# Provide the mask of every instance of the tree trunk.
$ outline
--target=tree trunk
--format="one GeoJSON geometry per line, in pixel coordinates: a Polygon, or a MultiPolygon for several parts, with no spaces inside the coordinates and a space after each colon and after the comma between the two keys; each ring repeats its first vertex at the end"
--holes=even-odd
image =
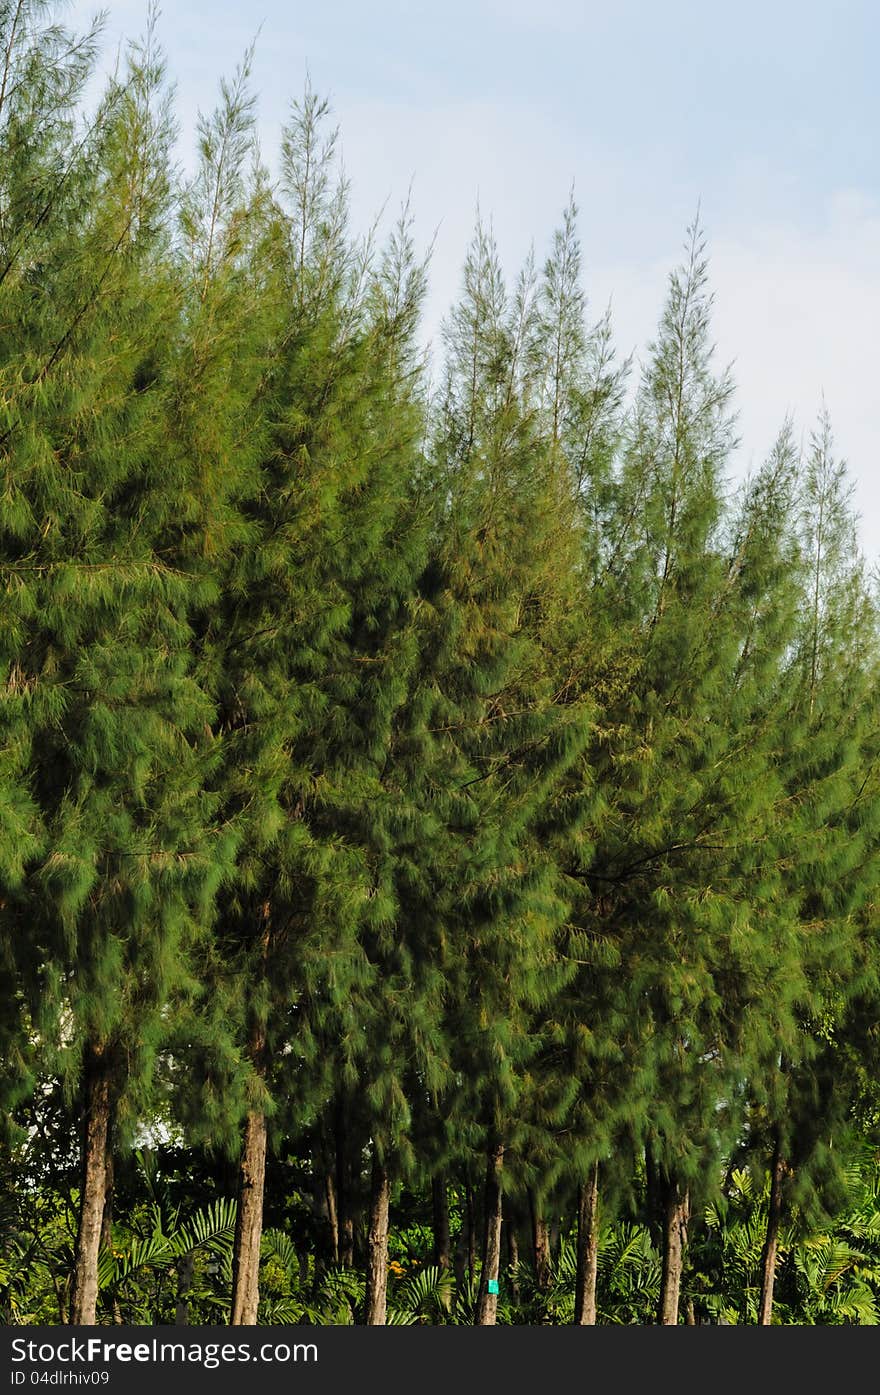
{"type": "Polygon", "coordinates": [[[466,1252],[465,1245],[464,1227],[462,1225],[457,1234],[453,1254],[453,1272],[458,1294],[463,1291],[467,1276],[466,1252]]]}
{"type": "Polygon", "coordinates": [[[111,1249],[113,1241],[112,1230],[114,1199],[114,1162],[113,1139],[113,1110],[111,1101],[111,1111],[108,1119],[107,1136],[105,1154],[105,1191],[101,1225],[100,1244],[102,1248],[111,1249]]]}
{"type": "Polygon", "coordinates": [[[771,1172],[771,1185],[766,1235],[761,1258],[761,1287],[757,1325],[771,1325],[773,1300],[778,1247],[778,1240],[783,1208],[783,1181],[786,1170],[786,1165],[781,1153],[781,1143],[777,1134],[774,1149],[771,1172]]]}
{"type": "Polygon", "coordinates": [[[505,1206],[504,1219],[504,1225],[508,1254],[508,1266],[510,1277],[511,1293],[514,1304],[518,1305],[520,1301],[519,1266],[519,1244],[516,1227],[516,1214],[513,1208],[505,1206]]]}
{"type": "Polygon", "coordinates": [[[233,1280],[230,1325],[256,1325],[259,1299],[259,1270],[267,1144],[266,1118],[262,1110],[251,1110],[246,1117],[239,1170],[238,1203],[233,1253],[233,1280]]]}
{"type": "MultiPolygon", "coordinates": [[[[441,1274],[450,1270],[451,1262],[451,1250],[447,1185],[444,1177],[439,1176],[432,1179],[432,1217],[434,1241],[434,1255],[435,1263],[441,1274]]],[[[452,1296],[448,1287],[442,1290],[441,1305],[448,1311],[451,1307],[452,1296]]]]}
{"type": "Polygon", "coordinates": [[[111,1071],[104,1046],[91,1046],[86,1049],[84,1061],[84,1077],[85,1095],[82,1149],[80,1205],[74,1268],[71,1322],[76,1325],[94,1325],[96,1321],[98,1290],[98,1263],[107,1192],[107,1161],[112,1107],[111,1098],[111,1071]]]}
{"type": "Polygon", "coordinates": [[[501,1258],[502,1216],[503,1192],[502,1185],[504,1145],[499,1143],[491,1148],[488,1156],[485,1189],[485,1223],[482,1270],[475,1321],[475,1325],[495,1325],[497,1308],[501,1258]]]}
{"type": "Polygon", "coordinates": [[[350,1268],[354,1267],[355,1259],[354,1230],[354,1218],[349,1209],[341,1221],[339,1244],[340,1263],[343,1267],[350,1268]]]}
{"type": "Polygon", "coordinates": [[[645,1144],[645,1205],[647,1224],[653,1241],[659,1250],[663,1248],[663,1218],[664,1205],[660,1180],[650,1145],[645,1144]]]}
{"type": "Polygon", "coordinates": [[[675,1182],[668,1184],[665,1212],[661,1287],[658,1315],[659,1325],[677,1325],[678,1321],[681,1281],[687,1240],[687,1225],[689,1214],[689,1195],[686,1188],[683,1192],[675,1182]]]}
{"type": "Polygon", "coordinates": [[[574,1320],[575,1325],[595,1325],[597,1320],[598,1211],[598,1163],[595,1163],[588,1181],[580,1185],[578,1191],[578,1218],[576,1284],[574,1320]]]}
{"type": "Polygon", "coordinates": [[[312,1186],[312,1212],[314,1221],[315,1243],[315,1255],[314,1278],[316,1283],[329,1265],[337,1263],[338,1247],[338,1238],[335,1231],[335,1219],[330,1215],[328,1197],[328,1175],[322,1168],[321,1159],[315,1153],[312,1160],[313,1167],[312,1186]]]}
{"type": "Polygon", "coordinates": [[[371,1180],[371,1193],[368,1243],[366,1293],[366,1325],[386,1325],[390,1181],[387,1169],[380,1163],[374,1152],[371,1180]]]}
{"type": "Polygon", "coordinates": [[[346,1127],[346,1104],[342,1093],[337,1096],[335,1116],[335,1166],[337,1237],[336,1249],[339,1263],[344,1267],[354,1267],[354,1221],[352,1209],[352,1172],[348,1131],[346,1127]]]}
{"type": "Polygon", "coordinates": [[[195,1265],[195,1251],[189,1251],[181,1257],[177,1265],[177,1288],[174,1325],[189,1325],[189,1293],[192,1283],[195,1265]]]}
{"type": "Polygon", "coordinates": [[[534,1193],[530,1188],[529,1197],[531,1215],[534,1264],[537,1288],[542,1291],[549,1289],[551,1268],[550,1261],[550,1249],[548,1229],[542,1206],[534,1193]]]}
{"type": "Polygon", "coordinates": [[[448,1270],[450,1266],[450,1233],[447,1188],[445,1178],[440,1176],[432,1179],[432,1210],[435,1263],[440,1270],[448,1270]]]}
{"type": "Polygon", "coordinates": [[[475,1211],[473,1190],[469,1178],[465,1185],[466,1219],[467,1261],[468,1280],[472,1283],[474,1278],[476,1266],[476,1234],[475,1211]]]}
{"type": "MultiPolygon", "coordinates": [[[[103,1210],[101,1229],[100,1250],[112,1250],[113,1238],[112,1230],[114,1206],[114,1146],[115,1106],[111,1097],[111,1111],[108,1125],[105,1172],[105,1198],[103,1210]]],[[[123,1325],[123,1317],[117,1292],[113,1292],[112,1305],[113,1320],[115,1325],[123,1325]]]]}
{"type": "Polygon", "coordinates": [[[328,1172],[324,1178],[326,1214],[330,1238],[330,1250],[333,1264],[338,1264],[340,1259],[339,1226],[339,1217],[337,1201],[337,1190],[332,1173],[328,1172]]]}

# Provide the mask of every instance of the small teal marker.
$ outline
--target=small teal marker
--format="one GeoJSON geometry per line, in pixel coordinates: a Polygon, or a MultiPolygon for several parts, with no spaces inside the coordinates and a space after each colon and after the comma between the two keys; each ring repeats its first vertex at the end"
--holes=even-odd
{"type": "Polygon", "coordinates": [[[499,1281],[494,1279],[489,1279],[487,1283],[487,1290],[490,1295],[497,1295],[499,1292],[499,1281]]]}

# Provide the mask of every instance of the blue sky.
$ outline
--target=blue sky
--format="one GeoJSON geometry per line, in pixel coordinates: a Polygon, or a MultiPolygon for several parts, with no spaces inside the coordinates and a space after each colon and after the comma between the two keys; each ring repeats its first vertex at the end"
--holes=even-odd
{"type": "MultiPolygon", "coordinates": [[[[876,338],[880,324],[880,86],[876,77],[880,16],[877,0],[742,0],[737,8],[692,0],[449,0],[443,5],[394,0],[315,0],[297,5],[274,0],[167,0],[159,23],[184,125],[181,158],[192,159],[195,113],[213,106],[218,76],[231,71],[260,25],[253,81],[260,95],[260,138],[270,163],[290,99],[301,91],[307,68],[316,89],[331,96],[353,189],[355,218],[365,227],[384,200],[394,209],[412,183],[418,231],[426,244],[437,231],[426,329],[433,335],[455,290],[476,204],[490,217],[511,276],[533,239],[540,256],[573,181],[581,215],[586,287],[597,314],[611,298],[621,351],[640,351],[652,332],[671,265],[699,199],[710,246],[719,359],[734,362],[742,441],[735,467],[744,472],[764,454],[787,410],[806,437],[824,394],[840,450],[850,461],[867,553],[880,556],[880,424],[876,338]]],[[[108,0],[107,49],[142,28],[147,0],[108,0]]],[[[95,8],[75,0],[66,13],[77,23],[95,8]]]]}

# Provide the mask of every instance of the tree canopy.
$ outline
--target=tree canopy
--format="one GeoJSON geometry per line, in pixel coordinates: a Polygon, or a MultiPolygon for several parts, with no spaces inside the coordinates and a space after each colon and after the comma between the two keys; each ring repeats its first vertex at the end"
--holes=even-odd
{"type": "Polygon", "coordinates": [[[735,382],[714,349],[708,244],[697,219],[669,279],[657,331],[639,366],[617,355],[610,312],[593,317],[573,197],[546,251],[510,276],[480,215],[438,346],[424,345],[420,318],[431,270],[409,205],[364,236],[354,226],[330,106],[310,86],[292,103],[274,162],[258,148],[250,52],[196,127],[197,163],[188,180],[175,167],[176,118],[153,17],[95,103],[85,100],[98,63],[100,26],[74,36],[43,0],[0,0],[0,1104],[0,1298],[7,1321],[348,1322],[875,1322],[880,1320],[877,892],[880,850],[878,594],[859,549],[850,487],[824,405],[803,451],[787,419],[750,478],[737,479],[735,382]]]}

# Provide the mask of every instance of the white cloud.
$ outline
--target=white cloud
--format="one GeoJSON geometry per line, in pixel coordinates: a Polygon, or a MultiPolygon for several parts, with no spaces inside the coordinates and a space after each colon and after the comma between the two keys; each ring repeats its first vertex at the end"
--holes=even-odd
{"type": "MultiPolygon", "coordinates": [[[[811,228],[779,218],[747,224],[748,204],[741,227],[709,227],[710,282],[715,295],[713,327],[718,366],[733,364],[741,444],[734,463],[736,473],[746,473],[765,457],[787,413],[793,413],[798,434],[806,444],[823,400],[831,415],[838,453],[847,459],[854,484],[862,544],[871,560],[880,556],[880,418],[877,383],[877,338],[880,327],[880,205],[854,189],[830,197],[821,220],[811,228]]],[[[670,246],[664,259],[603,259],[588,270],[594,305],[612,297],[616,337],[622,352],[643,351],[654,331],[663,300],[668,272],[679,251],[670,246]]]]}
{"type": "Polygon", "coordinates": [[[437,230],[432,269],[428,325],[435,326],[458,291],[462,263],[473,228],[478,201],[483,219],[492,223],[505,269],[512,280],[534,238],[540,255],[566,203],[573,174],[577,170],[579,187],[607,186],[614,172],[589,150],[582,149],[548,119],[543,119],[525,105],[515,107],[492,101],[457,101],[446,104],[415,106],[378,102],[341,105],[337,113],[341,126],[344,159],[353,179],[354,210],[357,223],[364,227],[386,197],[393,210],[405,196],[413,179],[413,205],[419,233],[426,244],[437,230]]]}
{"type": "MultiPolygon", "coordinates": [[[[655,329],[669,270],[680,254],[685,225],[692,212],[689,190],[676,190],[677,208],[639,205],[637,170],[615,167],[524,107],[458,102],[445,107],[413,107],[376,103],[341,110],[346,157],[354,177],[359,222],[385,194],[395,203],[414,174],[414,203],[419,229],[426,242],[439,224],[427,318],[433,331],[458,289],[461,263],[472,228],[477,194],[484,214],[492,218],[506,270],[512,276],[534,235],[540,255],[566,198],[573,170],[581,203],[587,286],[596,313],[611,299],[620,351],[643,350],[655,329]],[[616,228],[625,228],[624,248],[615,256],[616,228]]],[[[832,415],[838,447],[852,468],[866,551],[880,554],[880,416],[875,408],[875,339],[880,320],[880,206],[858,190],[839,191],[811,218],[798,198],[766,198],[767,170],[737,169],[738,205],[704,208],[715,302],[714,330],[720,364],[733,361],[742,444],[735,465],[743,473],[764,457],[788,411],[806,440],[823,398],[832,415]]]]}
{"type": "Polygon", "coordinates": [[[864,547],[873,557],[880,553],[880,421],[877,410],[877,337],[880,315],[880,207],[856,191],[844,191],[830,199],[822,225],[811,231],[779,223],[756,227],[747,234],[715,237],[711,271],[716,292],[717,338],[724,354],[735,358],[745,454],[765,451],[787,409],[793,411],[806,439],[823,397],[831,414],[840,453],[847,457],[855,484],[864,547]]]}

